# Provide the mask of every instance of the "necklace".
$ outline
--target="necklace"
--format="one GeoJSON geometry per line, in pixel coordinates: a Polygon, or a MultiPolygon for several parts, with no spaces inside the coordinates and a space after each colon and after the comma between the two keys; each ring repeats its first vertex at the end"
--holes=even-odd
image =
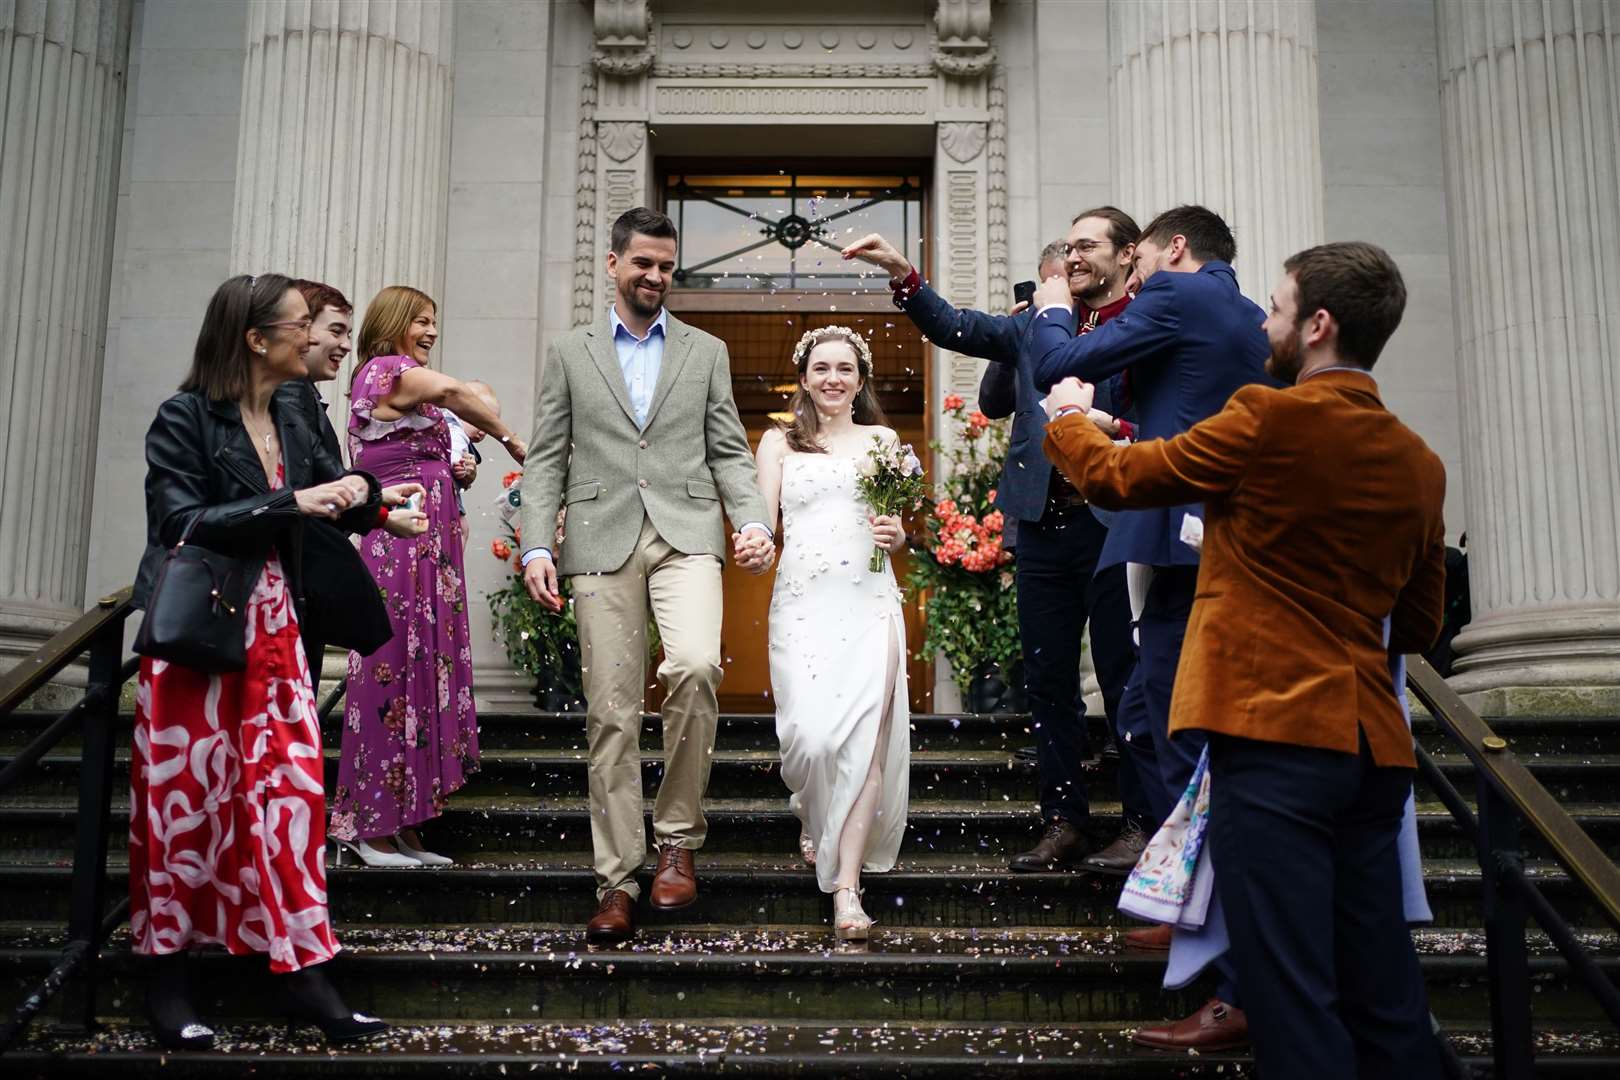
{"type": "Polygon", "coordinates": [[[256,435],[262,438],[264,449],[260,454],[256,445],[255,450],[261,458],[261,467],[265,470],[267,477],[273,472],[274,466],[272,452],[272,440],[274,433],[274,423],[269,424],[262,432],[255,423],[250,423],[247,416],[243,413],[242,420],[245,429],[250,435],[250,442],[252,442],[252,436],[256,435]]]}

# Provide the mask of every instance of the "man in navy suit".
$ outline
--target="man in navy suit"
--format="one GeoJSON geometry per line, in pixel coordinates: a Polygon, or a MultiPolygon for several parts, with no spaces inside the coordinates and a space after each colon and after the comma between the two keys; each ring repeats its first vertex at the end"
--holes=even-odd
{"type": "MultiPolygon", "coordinates": [[[[1098,673],[1106,701],[1116,700],[1134,661],[1128,638],[1128,605],[1120,582],[1111,590],[1094,588],[1092,580],[1107,529],[1040,450],[1046,421],[1033,385],[1029,334],[1035,320],[1030,310],[1002,316],[955,308],[926,285],[906,258],[880,236],[871,235],[844,249],[844,257],[865,259],[889,273],[898,305],[931,341],[954,352],[991,360],[997,375],[981,405],[1002,415],[1015,414],[1009,451],[997,497],[997,506],[1017,527],[1016,581],[1022,653],[1040,773],[1042,832],[1034,847],[1010,859],[1014,871],[1043,871],[1079,867],[1089,862],[1084,828],[1090,816],[1082,764],[1089,757],[1079,676],[1082,634],[1089,614],[1098,673]]],[[[1079,303],[1082,333],[1117,315],[1129,301],[1125,289],[1138,227],[1130,217],[1114,207],[1100,207],[1077,216],[1061,249],[1064,289],[1079,303]]],[[[1127,817],[1148,818],[1151,807],[1129,763],[1121,763],[1122,801],[1128,804],[1127,817]]],[[[1139,852],[1145,841],[1140,828],[1126,827],[1127,844],[1139,852]]],[[[1120,431],[1115,419],[1098,414],[1099,426],[1113,435],[1120,431]]],[[[1104,851],[1119,861],[1120,840],[1104,851]]]]}
{"type": "MultiPolygon", "coordinates": [[[[1271,349],[1262,327],[1266,313],[1240,293],[1231,263],[1237,248],[1229,227],[1217,214],[1201,206],[1182,206],[1162,213],[1141,232],[1134,266],[1142,287],[1126,312],[1089,335],[1077,336],[1072,331],[1072,300],[1063,280],[1050,278],[1038,288],[1031,350],[1035,357],[1035,383],[1043,392],[1070,375],[1092,383],[1126,371],[1144,439],[1170,439],[1222,410],[1232,393],[1249,383],[1270,382],[1264,368],[1271,349]]],[[[1139,659],[1136,677],[1152,732],[1162,782],[1154,805],[1161,822],[1188,785],[1208,736],[1198,730],[1169,735],[1171,694],[1197,582],[1199,551],[1190,542],[1202,525],[1201,503],[1173,507],[1123,511],[1115,517],[1100,560],[1103,565],[1121,562],[1146,565],[1152,574],[1138,623],[1139,659]]],[[[1137,1042],[1175,1049],[1213,1049],[1245,1042],[1247,1028],[1228,967],[1213,999],[1192,1016],[1174,1024],[1138,1031],[1137,1042]]],[[[1135,943],[1168,945],[1168,927],[1153,933],[1137,932],[1135,943]]]]}

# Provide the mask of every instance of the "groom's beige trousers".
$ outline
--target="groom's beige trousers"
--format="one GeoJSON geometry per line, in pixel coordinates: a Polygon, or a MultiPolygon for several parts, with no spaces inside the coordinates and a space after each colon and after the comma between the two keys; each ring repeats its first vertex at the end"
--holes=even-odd
{"type": "Polygon", "coordinates": [[[716,691],[722,676],[720,642],[723,609],[720,559],[710,554],[686,555],[670,547],[645,517],[636,546],[626,563],[613,573],[571,576],[580,643],[589,753],[589,791],[597,898],[616,888],[639,897],[635,876],[646,858],[640,743],[648,648],[646,631],[649,606],[666,655],[657,672],[666,692],[662,713],[665,766],[653,812],[655,841],[695,850],[703,845],[707,831],[701,803],[709,777],[718,710],[716,691]]]}

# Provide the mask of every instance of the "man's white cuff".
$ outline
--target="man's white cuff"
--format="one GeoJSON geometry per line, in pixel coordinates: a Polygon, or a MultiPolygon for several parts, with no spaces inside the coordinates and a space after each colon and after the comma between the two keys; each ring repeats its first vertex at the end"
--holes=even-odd
{"type": "Polygon", "coordinates": [[[756,528],[764,532],[770,538],[774,540],[774,531],[763,523],[755,521],[743,524],[738,530],[739,533],[745,532],[749,529],[756,528]]]}
{"type": "Polygon", "coordinates": [[[553,559],[550,549],[543,547],[536,547],[526,550],[521,557],[521,564],[525,569],[534,559],[543,555],[548,559],[553,559]]]}
{"type": "Polygon", "coordinates": [[[1048,304],[1037,310],[1037,317],[1043,316],[1049,311],[1056,310],[1060,310],[1067,314],[1072,314],[1072,308],[1062,304],[1048,304]]]}

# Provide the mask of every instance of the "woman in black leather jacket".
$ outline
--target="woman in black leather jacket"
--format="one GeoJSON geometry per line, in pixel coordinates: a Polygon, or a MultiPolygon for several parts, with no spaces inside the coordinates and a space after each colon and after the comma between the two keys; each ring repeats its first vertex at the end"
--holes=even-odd
{"type": "Polygon", "coordinates": [[[160,408],[146,438],[148,542],[134,589],[137,606],[147,603],[165,552],[183,539],[241,561],[243,586],[231,602],[246,608],[246,667],[240,672],[210,674],[146,657],[141,661],[135,718],[130,843],[131,927],[135,953],[154,957],[148,1009],[158,1040],[173,1049],[211,1046],[214,1034],[200,1019],[191,1000],[186,951],[195,945],[220,944],[233,954],[263,953],[283,986],[290,1018],[316,1024],[330,1040],[359,1038],[387,1028],[383,1022],[349,1011],[319,966],[338,951],[327,910],[323,852],[325,810],[322,750],[313,689],[297,629],[303,608],[301,535],[307,518],[326,519],[353,533],[381,525],[400,535],[419,534],[426,521],[415,509],[387,510],[421,489],[411,484],[383,490],[366,473],[348,472],[326,452],[303,414],[274,393],[282,382],[305,375],[302,358],[309,345],[307,304],[286,276],[235,277],[222,284],[210,302],[186,382],[160,408]]]}

